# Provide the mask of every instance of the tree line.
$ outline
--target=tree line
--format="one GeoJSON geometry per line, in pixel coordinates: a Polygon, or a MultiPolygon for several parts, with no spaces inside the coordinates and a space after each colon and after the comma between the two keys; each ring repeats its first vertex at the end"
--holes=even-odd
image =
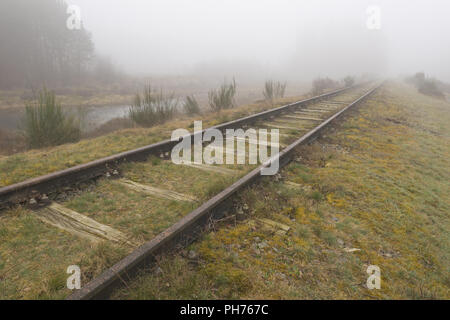
{"type": "Polygon", "coordinates": [[[66,86],[80,83],[95,72],[95,68],[105,68],[105,62],[98,63],[91,35],[81,24],[81,28],[72,30],[67,27],[67,21],[70,16],[67,12],[68,4],[62,0],[41,0],[37,1],[23,0],[1,0],[0,5],[0,89],[7,89],[19,87],[32,88],[45,84],[49,86],[66,86]]]}

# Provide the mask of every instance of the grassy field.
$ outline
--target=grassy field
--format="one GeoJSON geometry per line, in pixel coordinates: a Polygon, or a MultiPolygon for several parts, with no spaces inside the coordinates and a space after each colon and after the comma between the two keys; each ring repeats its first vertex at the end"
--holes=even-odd
{"type": "MultiPolygon", "coordinates": [[[[148,241],[251,170],[257,165],[231,164],[203,168],[176,165],[169,161],[151,156],[146,162],[132,163],[124,163],[117,168],[118,172],[74,189],[67,188],[49,197],[56,202],[49,207],[34,211],[21,206],[0,212],[0,299],[56,299],[66,297],[70,292],[65,286],[67,266],[78,265],[82,271],[82,284],[87,283],[104,270],[124,257],[141,244],[148,241]],[[100,238],[81,231],[80,224],[73,221],[81,222],[81,225],[109,231],[101,233],[100,238]],[[69,215],[71,219],[64,219],[60,210],[55,217],[54,206],[69,215]],[[107,232],[119,236],[120,240],[108,238],[107,232]],[[159,195],[154,193],[155,188],[159,189],[159,195]],[[92,220],[96,225],[92,227],[92,220]]],[[[128,141],[125,131],[118,132],[115,137],[121,139],[121,148],[130,147],[130,142],[135,143],[139,132],[144,133],[143,140],[164,135],[163,127],[169,133],[170,126],[175,127],[182,125],[189,129],[193,119],[183,119],[153,129],[161,131],[152,135],[143,129],[137,129],[128,141]]],[[[263,102],[219,113],[204,115],[210,125],[270,107],[263,102]]],[[[85,157],[90,156],[88,151],[96,148],[101,152],[106,152],[107,148],[115,145],[114,141],[107,142],[103,138],[87,140],[82,144],[67,145],[62,147],[76,146],[73,155],[80,153],[85,157]],[[89,142],[98,141],[93,147],[89,142]]],[[[298,130],[286,129],[280,139],[280,143],[289,144],[300,131],[305,132],[315,124],[301,125],[299,121],[291,124],[300,126],[298,130]]],[[[339,99],[343,99],[350,102],[360,95],[364,87],[347,94],[339,95],[339,99]]],[[[59,147],[47,150],[53,157],[58,158],[59,147]]],[[[70,153],[64,153],[59,157],[60,162],[69,158],[70,153]]],[[[40,160],[25,153],[25,159],[40,160]]],[[[247,143],[246,148],[248,153],[250,147],[247,143]]]]}
{"type": "MultiPolygon", "coordinates": [[[[0,299],[58,299],[66,297],[70,292],[65,285],[67,275],[65,271],[69,265],[79,265],[83,270],[82,283],[86,283],[101,272],[127,255],[138,245],[149,240],[247,172],[239,165],[227,165],[227,169],[234,169],[233,173],[224,175],[188,167],[175,165],[168,161],[153,158],[149,162],[124,164],[120,167],[121,177],[184,194],[197,198],[194,202],[175,201],[151,197],[124,187],[112,179],[105,178],[92,185],[86,185],[82,192],[67,192],[55,200],[60,204],[100,223],[105,224],[125,234],[133,244],[132,246],[106,242],[94,243],[82,237],[78,237],[42,222],[36,213],[24,207],[19,207],[3,211],[0,216],[0,299]]],[[[194,118],[186,118],[149,129],[135,129],[120,131],[113,134],[58,147],[32,151],[8,157],[0,158],[1,176],[3,180],[9,178],[16,181],[95,159],[99,157],[169,138],[172,130],[181,127],[190,128],[194,118]]],[[[205,123],[209,126],[272,107],[262,103],[258,103],[205,116],[205,123]]],[[[299,98],[292,98],[278,102],[282,104],[299,98]]],[[[246,170],[250,170],[253,166],[246,166],[246,170]]]]}
{"type": "Polygon", "coordinates": [[[160,258],[156,267],[148,270],[125,288],[115,293],[114,298],[139,299],[208,299],[213,298],[336,299],[450,299],[450,142],[450,104],[420,94],[403,84],[390,82],[321,138],[298,151],[298,158],[282,170],[278,179],[268,178],[240,195],[241,211],[248,217],[245,221],[223,224],[184,251],[160,258]],[[378,265],[381,271],[381,290],[369,290],[366,286],[368,265],[378,265]],[[268,227],[256,221],[263,217],[290,227],[285,235],[276,227],[268,227]],[[295,182],[300,186],[292,187],[286,181],[295,182]]]}
{"type": "Polygon", "coordinates": [[[177,201],[152,197],[125,187],[113,179],[105,178],[85,188],[84,192],[66,195],[57,199],[58,203],[87,217],[120,231],[126,235],[131,245],[106,242],[94,243],[82,237],[78,237],[43,222],[39,219],[40,212],[34,212],[23,207],[8,210],[0,215],[0,299],[62,299],[71,293],[65,286],[67,275],[65,271],[69,265],[78,265],[83,271],[81,283],[85,283],[130,253],[133,249],[154,237],[222,189],[229,185],[245,173],[236,166],[234,174],[224,175],[216,174],[185,166],[178,166],[170,162],[154,158],[151,162],[133,164],[124,164],[121,168],[121,173],[124,178],[188,195],[197,199],[192,202],[177,201]]]}
{"type": "MultiPolygon", "coordinates": [[[[93,106],[116,105],[125,105],[130,103],[135,95],[131,91],[122,93],[116,93],[112,90],[98,89],[95,90],[87,88],[57,90],[56,89],[59,100],[63,106],[93,106]]],[[[27,101],[33,97],[32,91],[16,90],[10,90],[8,91],[0,91],[0,110],[2,109],[23,108],[27,101]]]]}
{"type": "Polygon", "coordinates": [[[241,106],[228,110],[224,110],[219,113],[207,113],[202,116],[191,117],[182,116],[178,119],[148,129],[142,128],[136,128],[120,130],[109,134],[94,138],[82,140],[77,143],[42,149],[37,149],[8,156],[0,157],[0,187],[12,184],[27,179],[70,167],[124,151],[140,147],[166,139],[170,139],[172,131],[179,128],[184,128],[192,130],[193,121],[202,119],[204,128],[208,127],[289,103],[305,98],[307,95],[281,99],[273,106],[261,101],[241,106]]]}

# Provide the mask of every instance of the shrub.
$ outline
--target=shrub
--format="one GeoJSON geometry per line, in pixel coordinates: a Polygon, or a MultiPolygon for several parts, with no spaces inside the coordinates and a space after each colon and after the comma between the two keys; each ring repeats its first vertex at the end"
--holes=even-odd
{"type": "Polygon", "coordinates": [[[315,95],[319,95],[323,93],[327,89],[337,88],[337,82],[327,77],[328,78],[318,78],[313,81],[312,88],[312,94],[315,95]]]}
{"type": "Polygon", "coordinates": [[[80,139],[81,131],[79,121],[76,121],[75,118],[64,113],[62,107],[56,101],[54,92],[49,91],[45,88],[39,92],[39,97],[34,101],[27,105],[25,109],[25,116],[23,122],[24,135],[28,146],[32,148],[37,148],[58,145],[71,142],[75,142],[80,139]]]}
{"type": "Polygon", "coordinates": [[[234,78],[232,84],[223,83],[220,88],[216,90],[212,90],[208,92],[209,104],[213,111],[219,111],[225,109],[234,108],[235,104],[236,84],[234,78]]]}
{"type": "Polygon", "coordinates": [[[266,101],[269,101],[271,104],[276,99],[285,97],[284,96],[286,87],[286,82],[284,83],[279,82],[279,81],[275,82],[271,80],[269,80],[265,82],[265,84],[263,94],[266,101]]]}
{"type": "Polygon", "coordinates": [[[354,85],[355,81],[354,77],[350,76],[346,76],[344,79],[344,83],[346,87],[350,87],[350,86],[354,85]]]}
{"type": "Polygon", "coordinates": [[[423,94],[440,98],[445,98],[444,94],[440,91],[435,81],[431,79],[427,79],[420,83],[417,87],[418,91],[423,94]]]}
{"type": "Polygon", "coordinates": [[[418,88],[421,84],[425,82],[425,76],[424,72],[417,72],[416,74],[408,79],[410,83],[411,83],[417,87],[418,88]]]}
{"type": "Polygon", "coordinates": [[[135,123],[144,127],[150,127],[164,122],[172,118],[175,114],[178,104],[178,99],[175,99],[174,94],[167,95],[163,94],[162,89],[159,93],[152,90],[151,85],[143,90],[142,97],[140,93],[136,94],[134,103],[129,110],[129,118],[135,123]]]}
{"type": "Polygon", "coordinates": [[[406,83],[407,82],[414,85],[420,93],[431,96],[437,97],[445,100],[445,96],[442,92],[438,85],[438,81],[433,79],[427,78],[423,72],[418,72],[413,76],[406,79],[406,83]]]}
{"type": "Polygon", "coordinates": [[[184,105],[184,109],[185,113],[189,115],[200,114],[200,108],[198,103],[195,97],[193,95],[191,96],[186,96],[185,102],[184,105]]]}

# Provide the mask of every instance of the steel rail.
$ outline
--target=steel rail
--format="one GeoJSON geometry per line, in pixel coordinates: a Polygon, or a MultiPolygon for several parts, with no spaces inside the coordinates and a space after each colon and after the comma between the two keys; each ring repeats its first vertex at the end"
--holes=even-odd
{"type": "MultiPolygon", "coordinates": [[[[308,132],[277,154],[261,165],[207,201],[151,240],[136,249],[126,257],[114,265],[92,280],[80,289],[71,294],[67,299],[72,300],[104,299],[109,297],[112,291],[134,276],[141,268],[154,262],[156,256],[176,247],[182,244],[191,243],[197,233],[202,231],[207,224],[212,220],[221,218],[225,215],[226,211],[230,209],[230,201],[227,201],[240,190],[254,182],[261,176],[261,170],[266,167],[270,166],[274,161],[279,160],[280,168],[284,166],[291,161],[295,148],[309,141],[317,135],[323,129],[349,109],[361,102],[376,91],[383,84],[379,84],[338,112],[331,116],[313,129],[308,132]]],[[[310,98],[305,101],[311,101],[310,98]]]]}
{"type": "MultiPolygon", "coordinates": [[[[145,161],[150,155],[163,156],[167,156],[173,148],[182,138],[180,136],[179,140],[173,141],[168,139],[163,141],[128,151],[109,156],[86,163],[30,179],[24,181],[0,188],[0,210],[20,203],[25,203],[36,194],[49,194],[62,188],[72,186],[78,183],[97,178],[105,174],[113,168],[126,161],[145,161]]],[[[344,88],[275,108],[242,118],[211,127],[195,134],[202,134],[209,129],[218,129],[222,131],[240,127],[261,119],[270,118],[280,113],[328,98],[358,86],[353,86],[344,88]]],[[[194,133],[189,134],[192,137],[194,133]]]]}

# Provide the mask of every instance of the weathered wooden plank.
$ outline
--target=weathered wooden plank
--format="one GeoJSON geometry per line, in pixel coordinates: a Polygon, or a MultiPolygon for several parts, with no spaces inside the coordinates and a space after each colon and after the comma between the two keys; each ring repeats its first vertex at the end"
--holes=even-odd
{"type": "Polygon", "coordinates": [[[129,180],[125,179],[121,179],[116,181],[116,182],[129,188],[135,191],[145,193],[149,195],[157,197],[171,200],[184,201],[193,202],[197,200],[195,197],[188,195],[183,194],[173,191],[159,188],[152,186],[142,184],[129,180]]]}
{"type": "Polygon", "coordinates": [[[189,166],[195,168],[206,171],[211,172],[224,174],[231,175],[235,175],[240,173],[238,172],[240,171],[227,168],[216,166],[209,165],[205,164],[201,164],[190,162],[192,163],[183,163],[183,165],[189,166]]]}
{"type": "Polygon", "coordinates": [[[264,218],[259,218],[261,219],[250,220],[246,223],[252,226],[256,227],[259,225],[264,229],[272,231],[276,233],[276,234],[283,235],[287,233],[290,229],[290,227],[284,224],[268,219],[264,218]]]}
{"type": "Polygon", "coordinates": [[[287,187],[291,188],[305,191],[309,191],[311,190],[311,186],[299,184],[289,181],[284,181],[284,183],[287,187]]]}
{"type": "Polygon", "coordinates": [[[115,229],[100,223],[75,211],[69,209],[57,203],[53,202],[48,206],[36,212],[35,213],[39,219],[53,226],[94,242],[98,242],[106,240],[122,244],[134,246],[136,245],[123,233],[115,229]]]}
{"type": "Polygon", "coordinates": [[[263,123],[264,126],[275,128],[282,129],[296,130],[298,131],[306,129],[302,127],[297,127],[282,125],[274,123],[263,123]]]}
{"type": "Polygon", "coordinates": [[[303,116],[304,117],[298,116],[286,115],[288,116],[283,116],[285,117],[293,119],[303,120],[307,120],[322,121],[322,119],[318,118],[311,117],[307,117],[303,116]]]}
{"type": "Polygon", "coordinates": [[[270,138],[268,136],[267,140],[269,141],[262,141],[240,137],[236,137],[237,140],[240,141],[245,141],[250,144],[253,144],[265,146],[278,147],[278,148],[283,147],[287,146],[286,145],[278,143],[274,143],[270,142],[270,138]]]}
{"type": "Polygon", "coordinates": [[[307,110],[303,111],[298,111],[294,113],[294,115],[298,115],[313,116],[321,116],[328,112],[326,111],[312,111],[307,110]]]}
{"type": "MultiPolygon", "coordinates": [[[[322,113],[326,113],[330,111],[335,110],[335,108],[325,109],[327,108],[316,108],[316,107],[312,109],[304,109],[297,112],[313,112],[322,113]]],[[[297,113],[296,111],[295,113],[297,113]]]]}

